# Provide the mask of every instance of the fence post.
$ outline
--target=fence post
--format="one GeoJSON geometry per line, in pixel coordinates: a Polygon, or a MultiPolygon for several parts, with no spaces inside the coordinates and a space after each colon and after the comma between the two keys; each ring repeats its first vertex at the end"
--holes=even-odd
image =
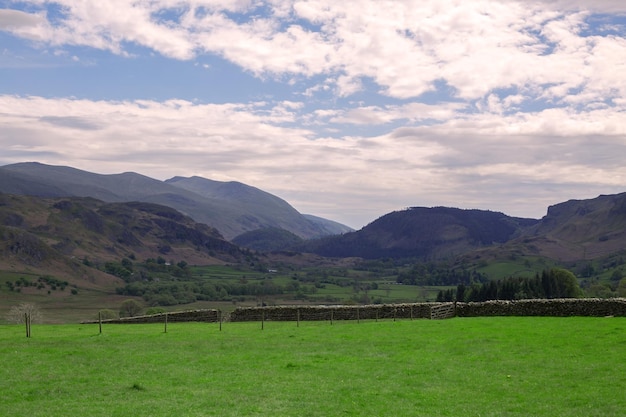
{"type": "Polygon", "coordinates": [[[300,309],[298,308],[296,312],[297,312],[297,327],[299,327],[300,321],[300,309]]]}
{"type": "Polygon", "coordinates": [[[334,312],[331,308],[330,315],[330,323],[332,327],[333,324],[333,314],[334,312]]]}
{"type": "Polygon", "coordinates": [[[218,311],[219,326],[219,330],[222,331],[222,312],[220,308],[218,311]]]}
{"type": "Polygon", "coordinates": [[[264,309],[263,311],[262,309],[261,324],[261,330],[264,330],[265,312],[264,309]]]}
{"type": "Polygon", "coordinates": [[[167,311],[165,314],[164,321],[164,333],[167,333],[168,316],[168,315],[167,311]]]}
{"type": "Polygon", "coordinates": [[[102,334],[102,313],[100,310],[98,315],[99,323],[99,334],[102,334]]]}
{"type": "Polygon", "coordinates": [[[28,313],[24,312],[25,319],[26,337],[29,338],[30,338],[29,318],[29,317],[28,313]]]}
{"type": "Polygon", "coordinates": [[[360,323],[360,316],[359,312],[360,308],[357,306],[356,310],[357,318],[357,323],[360,323]]]}

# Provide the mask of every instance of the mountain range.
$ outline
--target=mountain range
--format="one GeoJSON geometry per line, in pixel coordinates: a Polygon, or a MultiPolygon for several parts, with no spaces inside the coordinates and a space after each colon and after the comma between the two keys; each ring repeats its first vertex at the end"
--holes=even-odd
{"type": "Polygon", "coordinates": [[[132,172],[109,175],[98,174],[62,166],[54,166],[33,162],[0,166],[0,193],[46,197],[90,197],[106,202],[119,202],[138,201],[164,205],[175,209],[199,222],[215,228],[228,240],[246,232],[266,228],[281,228],[305,239],[349,232],[351,228],[329,220],[310,215],[303,215],[281,198],[251,186],[238,182],[221,182],[199,177],[176,177],[162,181],[132,172]]]}
{"type": "Polygon", "coordinates": [[[423,260],[446,259],[462,256],[496,258],[516,256],[536,256],[563,262],[597,259],[626,251],[626,193],[612,195],[603,195],[589,200],[573,200],[550,206],[542,220],[511,217],[501,213],[483,210],[467,210],[445,207],[416,207],[387,214],[357,231],[300,243],[297,249],[325,256],[375,258],[387,257],[396,258],[415,258],[423,260]]]}
{"type": "MultiPolygon", "coordinates": [[[[116,204],[123,204],[124,210],[138,210],[142,213],[168,213],[169,229],[158,232],[148,245],[153,250],[160,245],[173,246],[168,242],[180,235],[178,230],[191,227],[217,239],[231,252],[240,247],[261,251],[286,251],[310,253],[333,258],[356,257],[369,259],[384,258],[409,258],[421,260],[437,260],[464,257],[501,258],[505,256],[536,256],[564,262],[596,259],[624,251],[626,247],[626,194],[604,195],[589,200],[572,200],[549,207],[543,219],[518,218],[487,210],[469,210],[446,207],[414,207],[385,215],[357,231],[331,221],[300,213],[283,200],[259,189],[237,182],[220,182],[198,177],[174,177],[164,182],[134,173],[107,175],[95,174],[68,167],[59,167],[33,163],[21,163],[0,167],[0,193],[50,199],[42,205],[55,214],[60,204],[71,204],[90,207],[87,211],[106,217],[101,222],[115,223],[122,220],[107,215],[116,204]],[[180,226],[178,216],[185,221],[180,226]]],[[[37,235],[41,230],[19,221],[23,208],[12,207],[6,202],[0,225],[37,235]]],[[[146,228],[153,227],[158,230],[163,221],[156,219],[138,229],[145,233],[146,228]]],[[[204,245],[208,238],[186,242],[195,251],[204,245]]],[[[112,252],[139,251],[139,238],[137,243],[112,252]]],[[[115,243],[102,242],[106,247],[115,248],[115,243]]],[[[67,235],[65,241],[81,240],[67,235]]],[[[52,238],[43,236],[43,242],[52,238]]],[[[112,241],[121,242],[119,236],[112,241]]],[[[28,204],[38,205],[35,200],[28,204]]]]}

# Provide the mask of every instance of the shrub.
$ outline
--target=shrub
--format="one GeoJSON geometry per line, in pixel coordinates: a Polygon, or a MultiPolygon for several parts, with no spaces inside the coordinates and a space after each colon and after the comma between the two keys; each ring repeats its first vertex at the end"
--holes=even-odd
{"type": "Polygon", "coordinates": [[[166,313],[166,311],[164,308],[158,307],[151,307],[146,310],[145,315],[153,315],[166,313]]]}
{"type": "Polygon", "coordinates": [[[140,303],[132,299],[123,301],[120,310],[120,317],[133,317],[138,315],[142,312],[142,307],[140,303]]]}
{"type": "Polygon", "coordinates": [[[99,311],[99,315],[103,320],[116,319],[118,318],[118,314],[114,311],[109,309],[103,309],[99,311]]]}
{"type": "Polygon", "coordinates": [[[39,309],[35,304],[29,303],[22,303],[18,305],[11,308],[7,316],[7,320],[9,323],[18,324],[25,323],[25,317],[29,316],[31,322],[34,323],[41,321],[41,313],[39,309]]]}

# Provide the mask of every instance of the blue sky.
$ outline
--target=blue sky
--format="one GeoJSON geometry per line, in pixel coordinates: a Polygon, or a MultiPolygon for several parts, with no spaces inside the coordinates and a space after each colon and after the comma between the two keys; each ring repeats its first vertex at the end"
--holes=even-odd
{"type": "Polygon", "coordinates": [[[540,218],[552,203],[626,191],[626,4],[620,0],[489,0],[351,1],[309,0],[204,0],[0,1],[0,165],[26,161],[69,166],[105,174],[132,171],[160,179],[196,175],[223,181],[238,180],[282,197],[303,213],[319,215],[358,228],[389,212],[412,206],[442,206],[489,209],[515,216],[540,218]]]}

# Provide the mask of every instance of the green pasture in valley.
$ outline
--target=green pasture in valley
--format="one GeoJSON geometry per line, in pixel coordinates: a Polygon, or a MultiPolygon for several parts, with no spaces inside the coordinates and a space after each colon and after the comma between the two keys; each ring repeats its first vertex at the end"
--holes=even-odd
{"type": "Polygon", "coordinates": [[[0,409],[5,416],[49,417],[60,416],[154,416],[524,416],[623,416],[626,405],[626,318],[558,318],[496,317],[492,318],[459,318],[441,321],[422,320],[341,322],[266,322],[262,331],[260,323],[224,323],[221,332],[218,324],[194,323],[170,323],[165,334],[163,325],[105,325],[100,335],[97,325],[32,325],[32,338],[26,338],[23,325],[0,325],[0,409]]]}

